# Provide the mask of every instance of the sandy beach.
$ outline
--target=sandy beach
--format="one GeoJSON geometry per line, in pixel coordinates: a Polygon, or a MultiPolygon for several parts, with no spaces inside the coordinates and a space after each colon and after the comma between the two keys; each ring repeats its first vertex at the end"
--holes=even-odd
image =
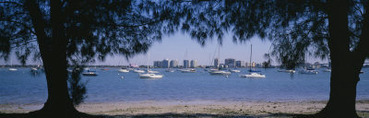
{"type": "MultiPolygon", "coordinates": [[[[258,102],[254,101],[253,102],[245,101],[139,101],[135,102],[118,102],[90,103],[85,103],[78,106],[77,109],[82,112],[94,115],[119,116],[121,115],[124,116],[151,115],[170,114],[200,114],[215,115],[238,116],[245,116],[268,117],[279,116],[285,114],[313,114],[321,110],[325,105],[327,101],[300,101],[278,102],[268,102],[262,101],[258,102]]],[[[0,111],[2,113],[25,113],[39,109],[42,107],[42,104],[25,104],[21,105],[17,104],[1,104],[0,111]]],[[[369,117],[369,100],[357,101],[356,105],[359,116],[364,117],[369,117]]]]}

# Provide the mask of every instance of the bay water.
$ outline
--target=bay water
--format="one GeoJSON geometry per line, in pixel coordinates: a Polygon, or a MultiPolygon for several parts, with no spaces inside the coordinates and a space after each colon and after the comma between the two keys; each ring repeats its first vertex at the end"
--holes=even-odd
{"type": "MultiPolygon", "coordinates": [[[[102,70],[96,67],[97,76],[82,76],[82,82],[86,82],[87,91],[86,96],[85,103],[119,102],[142,101],[225,101],[269,101],[273,102],[284,101],[315,101],[328,100],[329,96],[330,72],[323,72],[323,69],[319,69],[319,73],[315,75],[300,74],[297,72],[294,74],[278,72],[276,68],[262,69],[257,69],[267,76],[262,79],[242,78],[238,75],[248,73],[246,68],[240,69],[242,73],[232,73],[229,77],[212,75],[200,68],[198,68],[196,73],[183,73],[179,71],[171,72],[165,72],[165,69],[152,69],[160,72],[164,77],[160,79],[140,79],[138,74],[133,72],[125,73],[118,72],[118,68],[109,68],[109,70],[102,70]]],[[[33,76],[30,72],[30,68],[18,68],[18,71],[10,71],[6,68],[0,68],[0,104],[41,104],[45,102],[47,98],[47,87],[45,75],[33,76]]],[[[369,100],[369,68],[363,68],[364,73],[360,75],[361,79],[358,84],[357,89],[357,100],[369,100]]]]}

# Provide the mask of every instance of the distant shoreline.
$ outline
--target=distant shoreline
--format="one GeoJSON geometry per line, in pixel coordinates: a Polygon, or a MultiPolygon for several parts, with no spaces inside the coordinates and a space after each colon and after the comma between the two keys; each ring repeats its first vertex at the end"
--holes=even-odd
{"type": "MultiPolygon", "coordinates": [[[[77,107],[79,111],[95,115],[126,115],[130,116],[146,114],[164,114],[168,113],[175,114],[211,114],[234,115],[246,115],[261,116],[271,114],[277,114],[281,113],[288,114],[313,114],[321,110],[325,106],[327,101],[296,101],[280,102],[258,101],[137,101],[133,102],[115,102],[93,103],[84,103],[77,107]]],[[[43,104],[0,104],[0,113],[25,113],[36,110],[40,109],[43,104]]],[[[369,117],[369,100],[358,100],[356,103],[356,108],[360,116],[365,117],[369,117]]]]}

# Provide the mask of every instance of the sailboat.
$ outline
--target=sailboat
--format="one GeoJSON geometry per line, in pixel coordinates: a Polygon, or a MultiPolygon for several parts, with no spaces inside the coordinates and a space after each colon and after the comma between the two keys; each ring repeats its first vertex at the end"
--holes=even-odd
{"type": "MultiPolygon", "coordinates": [[[[251,73],[247,74],[241,74],[240,77],[247,78],[265,78],[266,76],[262,74],[256,72],[260,72],[261,71],[252,70],[252,66],[251,64],[250,66],[249,72],[251,73]]],[[[251,47],[250,60],[250,65],[251,63],[252,57],[252,45],[251,43],[251,47]]]]}
{"type": "Polygon", "coordinates": [[[17,69],[12,67],[13,66],[12,63],[12,59],[11,61],[11,67],[7,70],[12,71],[17,71],[17,69]]]}
{"type": "MultiPolygon", "coordinates": [[[[227,71],[220,70],[220,67],[217,68],[216,66],[215,68],[208,70],[209,74],[212,75],[226,75],[227,76],[231,74],[231,72],[227,72],[227,71]]],[[[217,49],[218,47],[218,55],[217,59],[219,59],[220,55],[220,48],[218,45],[217,49]]]]}
{"type": "MultiPolygon", "coordinates": [[[[187,66],[186,66],[182,69],[179,70],[183,73],[195,73],[196,71],[196,69],[191,68],[187,68],[187,66]]],[[[187,48],[185,54],[184,59],[188,58],[187,57],[187,48]]],[[[189,65],[188,64],[188,66],[189,66],[189,65]]]]}
{"type": "Polygon", "coordinates": [[[251,47],[250,60],[250,64],[249,62],[250,66],[248,67],[250,67],[248,71],[251,72],[262,72],[257,70],[252,69],[252,45],[251,43],[251,47]]]}
{"type": "MultiPolygon", "coordinates": [[[[140,73],[139,76],[141,79],[159,79],[163,77],[163,75],[159,74],[154,74],[159,72],[155,71],[151,71],[149,68],[149,64],[147,67],[147,73],[140,73]]],[[[149,54],[148,57],[149,59],[149,54]]]]}

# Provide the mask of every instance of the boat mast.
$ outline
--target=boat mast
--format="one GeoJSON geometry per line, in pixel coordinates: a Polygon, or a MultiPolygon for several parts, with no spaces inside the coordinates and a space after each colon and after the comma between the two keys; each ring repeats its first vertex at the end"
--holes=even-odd
{"type": "Polygon", "coordinates": [[[147,56],[148,54],[147,67],[147,71],[149,71],[149,69],[150,63],[149,65],[150,61],[149,63],[150,59],[150,54],[148,52],[147,56]]]}
{"type": "Polygon", "coordinates": [[[218,46],[218,55],[217,59],[218,57],[218,62],[217,67],[218,65],[218,70],[220,70],[220,63],[219,65],[220,59],[220,44],[218,44],[217,48],[218,46]]]}
{"type": "Polygon", "coordinates": [[[250,60],[250,61],[249,65],[250,63],[249,67],[250,65],[249,70],[251,73],[252,62],[251,64],[252,56],[252,45],[251,43],[251,47],[250,60]]]}

